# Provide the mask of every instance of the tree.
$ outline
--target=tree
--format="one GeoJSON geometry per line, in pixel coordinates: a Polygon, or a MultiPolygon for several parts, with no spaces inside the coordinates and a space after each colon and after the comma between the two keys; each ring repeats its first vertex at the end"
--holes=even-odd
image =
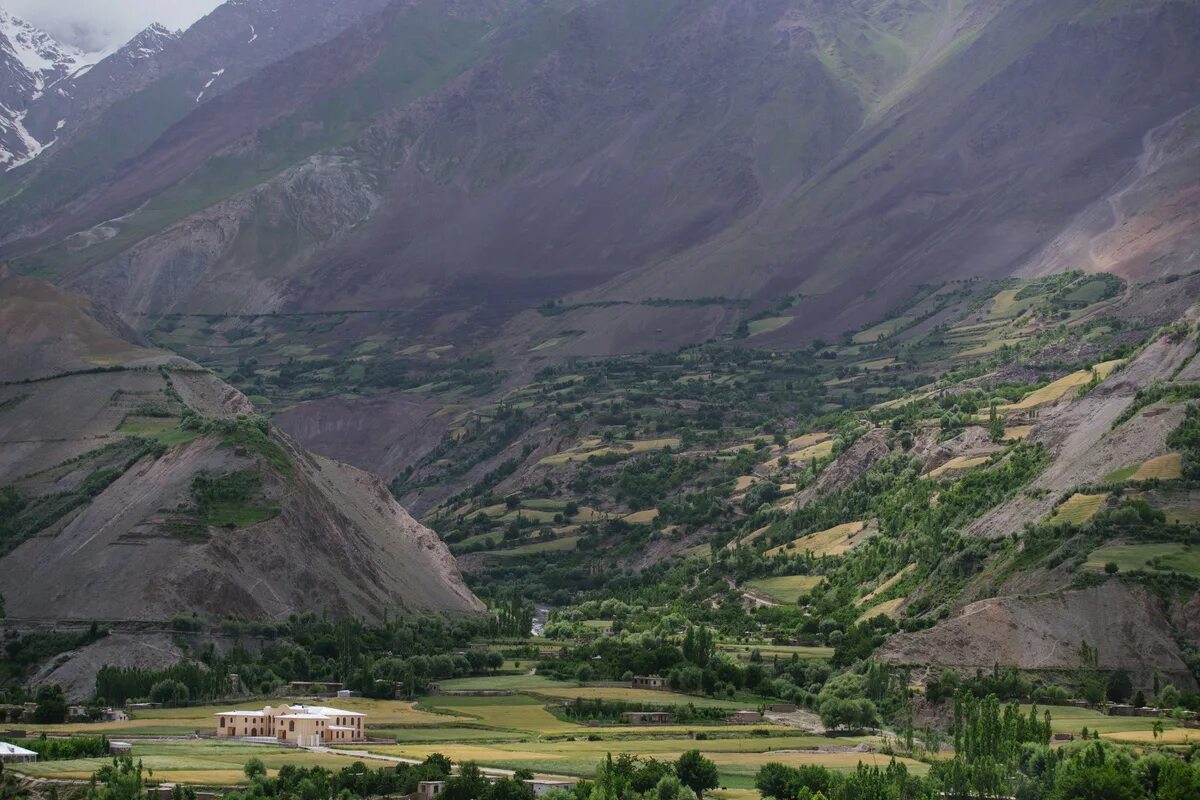
{"type": "Polygon", "coordinates": [[[1119,566],[1114,562],[1110,561],[1105,563],[1104,568],[1105,573],[1109,575],[1113,575],[1119,573],[1119,566]]]}
{"type": "Polygon", "coordinates": [[[1132,677],[1129,671],[1124,669],[1117,669],[1110,676],[1107,684],[1106,691],[1108,699],[1114,702],[1125,702],[1133,695],[1133,684],[1132,677]]]}
{"type": "Polygon", "coordinates": [[[35,696],[36,706],[34,712],[34,721],[38,723],[61,723],[65,721],[68,709],[67,703],[61,687],[57,684],[50,684],[39,687],[35,696]]]}
{"type": "Polygon", "coordinates": [[[1050,795],[1051,800],[1141,800],[1145,796],[1135,778],[1127,771],[1121,770],[1112,762],[1081,768],[1073,768],[1068,765],[1061,771],[1050,795]]]}
{"type": "Polygon", "coordinates": [[[189,691],[186,685],[176,679],[167,679],[155,683],[150,690],[150,697],[152,701],[166,705],[172,705],[185,702],[189,699],[189,691]]]}
{"type": "Polygon", "coordinates": [[[718,771],[714,762],[706,758],[697,750],[691,750],[682,754],[676,763],[675,769],[680,781],[694,792],[698,798],[702,798],[705,790],[718,787],[718,771]]]}
{"type": "Polygon", "coordinates": [[[253,782],[265,777],[267,773],[266,766],[262,760],[256,757],[252,757],[244,765],[243,771],[247,779],[253,782]]]}

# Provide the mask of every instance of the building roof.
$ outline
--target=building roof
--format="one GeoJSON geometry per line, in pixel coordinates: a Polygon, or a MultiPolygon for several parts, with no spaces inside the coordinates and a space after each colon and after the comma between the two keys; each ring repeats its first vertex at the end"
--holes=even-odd
{"type": "Polygon", "coordinates": [[[294,711],[321,715],[326,716],[342,716],[365,717],[365,713],[344,710],[330,707],[318,706],[311,706],[300,704],[289,706],[294,711]]]}
{"type": "MultiPolygon", "coordinates": [[[[273,715],[283,718],[324,718],[340,716],[345,717],[366,717],[365,713],[344,710],[330,707],[295,704],[272,709],[273,715]]],[[[266,717],[266,709],[258,711],[242,710],[233,710],[218,712],[214,716],[227,716],[261,718],[266,717]]]]}
{"type": "Polygon", "coordinates": [[[24,748],[8,742],[0,742],[0,755],[17,756],[29,756],[27,755],[37,756],[36,752],[24,748]]]}

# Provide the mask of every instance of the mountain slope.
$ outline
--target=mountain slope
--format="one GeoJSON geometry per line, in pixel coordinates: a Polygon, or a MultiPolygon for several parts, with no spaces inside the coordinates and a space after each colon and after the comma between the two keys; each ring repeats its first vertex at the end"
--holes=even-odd
{"type": "Polygon", "coordinates": [[[473,613],[483,608],[461,581],[455,562],[437,536],[411,519],[375,477],[311,453],[257,419],[243,395],[188,361],[122,340],[118,321],[100,319],[88,302],[33,280],[6,276],[0,279],[0,366],[15,379],[0,386],[0,485],[4,485],[0,587],[10,617],[20,619],[161,620],[190,611],[265,620],[303,611],[378,620],[386,614],[473,613]]]}
{"type": "MultiPolygon", "coordinates": [[[[411,337],[433,328],[457,346],[489,346],[511,360],[564,328],[583,332],[544,356],[592,355],[677,345],[730,331],[744,312],[728,305],[698,309],[695,301],[720,297],[747,301],[752,314],[786,295],[812,298],[806,309],[769,338],[782,344],[840,332],[882,314],[918,283],[953,276],[996,276],[1041,269],[1031,262],[1091,206],[1105,203],[1140,161],[1145,137],[1200,104],[1193,68],[1200,13],[1193,1],[967,3],[965,7],[899,0],[820,5],[784,0],[688,3],[440,4],[397,2],[338,37],[274,65],[182,119],[100,186],[77,185],[72,203],[40,206],[49,213],[31,227],[27,203],[46,189],[37,177],[0,212],[38,234],[7,246],[25,269],[40,269],[106,301],[127,317],[168,312],[410,309],[397,330],[411,337]],[[564,301],[564,312],[549,321],[523,312],[546,301],[564,301]],[[662,296],[694,303],[648,311],[637,303],[662,296]]],[[[1182,192],[1151,180],[1141,203],[1148,224],[1182,192]]],[[[1143,267],[1117,259],[1104,265],[1131,273],[1143,267]]],[[[1189,226],[1183,223],[1158,246],[1170,248],[1189,226]]],[[[1147,174],[1168,175],[1165,164],[1150,158],[1147,174]]]]}

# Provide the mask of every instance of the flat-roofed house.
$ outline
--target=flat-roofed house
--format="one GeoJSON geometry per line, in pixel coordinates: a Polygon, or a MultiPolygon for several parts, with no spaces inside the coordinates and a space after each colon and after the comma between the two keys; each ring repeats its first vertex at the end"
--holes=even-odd
{"type": "Polygon", "coordinates": [[[261,710],[234,710],[217,713],[217,737],[261,737],[274,738],[282,742],[305,747],[360,741],[364,738],[364,713],[328,707],[296,704],[276,707],[268,706],[261,710]]]}
{"type": "Polygon", "coordinates": [[[658,675],[639,675],[633,677],[631,683],[632,688],[648,689],[653,690],[664,690],[668,689],[668,683],[666,678],[658,675]]]}

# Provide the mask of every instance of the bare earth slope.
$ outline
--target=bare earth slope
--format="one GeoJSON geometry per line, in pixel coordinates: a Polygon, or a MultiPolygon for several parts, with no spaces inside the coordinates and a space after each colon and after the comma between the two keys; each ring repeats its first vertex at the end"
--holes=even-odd
{"type": "Polygon", "coordinates": [[[0,385],[0,486],[12,486],[22,506],[4,522],[0,582],[9,617],[20,619],[160,620],[191,611],[253,619],[279,618],[301,610],[378,620],[385,614],[472,613],[483,607],[464,585],[452,556],[435,534],[411,519],[376,477],[306,451],[288,437],[249,417],[250,405],[240,393],[190,363],[127,343],[88,315],[89,303],[44,284],[10,277],[0,279],[0,321],[25,334],[0,342],[0,363],[14,368],[31,363],[52,375],[0,385]],[[99,356],[110,371],[87,371],[99,356]],[[219,487],[204,497],[205,480],[219,487]]]}
{"type": "Polygon", "coordinates": [[[1145,681],[1156,669],[1178,685],[1191,686],[1194,682],[1157,600],[1142,590],[1114,581],[1095,588],[1033,597],[997,597],[970,604],[957,615],[926,631],[896,634],[877,653],[884,660],[921,663],[969,670],[990,669],[996,664],[1032,670],[1074,669],[1081,667],[1079,644],[1085,642],[1099,651],[1098,666],[1103,669],[1126,668],[1145,681]]]}

